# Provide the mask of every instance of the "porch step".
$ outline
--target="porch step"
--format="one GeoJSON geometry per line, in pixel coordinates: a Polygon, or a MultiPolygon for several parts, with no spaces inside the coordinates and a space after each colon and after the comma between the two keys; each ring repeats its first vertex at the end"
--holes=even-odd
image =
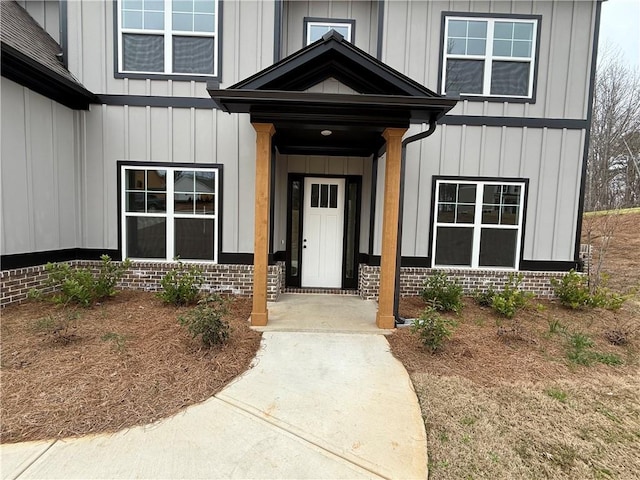
{"type": "Polygon", "coordinates": [[[358,290],[354,289],[345,289],[323,288],[311,288],[289,287],[285,287],[283,293],[292,294],[322,294],[343,295],[347,295],[358,296],[358,290]]]}

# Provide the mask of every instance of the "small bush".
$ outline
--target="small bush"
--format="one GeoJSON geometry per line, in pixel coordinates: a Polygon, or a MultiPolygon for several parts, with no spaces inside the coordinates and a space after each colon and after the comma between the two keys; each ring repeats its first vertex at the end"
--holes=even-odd
{"type": "Polygon", "coordinates": [[[193,338],[200,336],[204,346],[208,348],[218,344],[224,343],[228,340],[229,334],[229,323],[222,318],[227,314],[227,309],[225,300],[216,294],[212,294],[198,302],[197,306],[178,319],[179,323],[187,328],[193,338]]]}
{"type": "Polygon", "coordinates": [[[88,308],[95,302],[106,298],[115,294],[115,286],[132,263],[127,259],[119,264],[114,264],[108,255],[102,255],[97,279],[88,268],[73,268],[69,263],[48,263],[45,268],[49,275],[48,285],[55,287],[59,292],[53,296],[54,302],[63,304],[74,303],[88,308]]]}
{"type": "Polygon", "coordinates": [[[476,290],[473,295],[475,302],[479,305],[483,307],[491,307],[492,305],[493,299],[495,295],[495,291],[491,287],[485,292],[478,290],[476,290]]]}
{"type": "Polygon", "coordinates": [[[439,311],[453,311],[457,313],[461,311],[463,307],[462,299],[463,289],[455,280],[449,280],[445,274],[440,272],[436,272],[427,279],[423,284],[422,297],[427,304],[431,305],[439,311]]]}
{"type": "Polygon", "coordinates": [[[440,349],[446,340],[450,338],[456,325],[455,321],[440,316],[436,310],[432,307],[427,307],[421,314],[419,318],[415,320],[411,328],[412,333],[418,334],[423,345],[433,353],[440,349]]]}
{"type": "Polygon", "coordinates": [[[204,280],[203,272],[202,268],[196,265],[186,265],[178,260],[178,265],[167,273],[160,282],[163,290],[156,295],[166,303],[177,305],[185,305],[193,303],[197,300],[201,286],[204,280]]]}
{"type": "Polygon", "coordinates": [[[74,333],[77,329],[77,323],[81,316],[78,312],[73,310],[65,312],[57,312],[38,319],[34,322],[34,330],[39,333],[44,333],[51,336],[55,342],[67,345],[79,337],[74,333]]]}
{"type": "Polygon", "coordinates": [[[616,310],[620,308],[626,299],[625,297],[610,291],[601,285],[592,290],[589,285],[588,278],[578,273],[573,269],[563,276],[561,280],[551,279],[551,283],[554,289],[554,293],[558,298],[563,306],[572,309],[577,309],[601,307],[612,310],[616,310]]]}
{"type": "Polygon", "coordinates": [[[574,363],[586,366],[590,366],[595,362],[613,366],[621,365],[623,362],[619,356],[614,354],[595,352],[591,350],[594,345],[594,343],[590,337],[579,332],[573,334],[568,337],[568,347],[567,358],[574,363]]]}
{"type": "Polygon", "coordinates": [[[491,305],[494,310],[507,318],[512,318],[518,310],[525,307],[533,296],[533,293],[524,292],[519,289],[520,284],[522,280],[522,274],[517,276],[510,274],[502,290],[494,293],[491,301],[491,305]]]}

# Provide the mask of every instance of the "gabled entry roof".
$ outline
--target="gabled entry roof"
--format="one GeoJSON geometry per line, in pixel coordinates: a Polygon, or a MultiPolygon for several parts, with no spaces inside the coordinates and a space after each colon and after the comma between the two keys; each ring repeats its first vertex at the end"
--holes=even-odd
{"type": "Polygon", "coordinates": [[[411,123],[433,123],[456,105],[457,99],[443,97],[414,81],[346,41],[340,34],[332,30],[320,39],[277,63],[226,89],[207,88],[216,105],[228,113],[249,113],[253,122],[275,124],[274,143],[281,153],[369,156],[378,150],[385,143],[380,134],[388,127],[406,128],[411,123]],[[347,94],[312,93],[306,90],[330,78],[334,78],[356,92],[347,94]],[[331,130],[329,137],[320,135],[321,130],[331,130]]]}

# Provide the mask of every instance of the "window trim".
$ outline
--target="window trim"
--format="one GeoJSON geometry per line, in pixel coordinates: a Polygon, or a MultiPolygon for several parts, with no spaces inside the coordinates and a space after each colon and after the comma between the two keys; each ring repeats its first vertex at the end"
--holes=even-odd
{"type": "MultiPolygon", "coordinates": [[[[183,259],[184,263],[198,263],[219,264],[222,250],[223,200],[223,164],[157,162],[139,162],[122,160],[117,162],[117,183],[118,193],[117,198],[118,220],[118,250],[121,254],[122,259],[127,258],[126,243],[126,223],[127,213],[125,208],[126,202],[125,169],[163,169],[168,171],[185,170],[216,171],[217,182],[216,186],[215,203],[216,212],[213,216],[214,222],[214,239],[213,260],[195,259],[183,259]]],[[[164,263],[173,261],[173,257],[169,258],[171,252],[168,247],[166,259],[130,257],[134,261],[150,263],[164,263]]],[[[175,230],[167,225],[167,247],[171,246],[175,249],[175,239],[168,235],[175,230]]],[[[172,220],[176,218],[203,218],[203,216],[188,217],[184,215],[169,215],[168,211],[163,214],[165,218],[172,220]]],[[[162,215],[143,214],[134,216],[150,217],[162,215]]],[[[167,188],[167,203],[169,198],[169,188],[167,188]]]]}
{"type": "Polygon", "coordinates": [[[303,22],[302,42],[302,46],[305,47],[312,43],[308,41],[309,35],[309,26],[316,24],[324,24],[329,26],[333,25],[348,26],[350,34],[350,38],[345,39],[355,45],[355,20],[353,19],[318,17],[304,17],[303,22]]]}
{"type": "Polygon", "coordinates": [[[431,268],[441,269],[479,270],[502,271],[519,271],[523,259],[525,232],[529,187],[529,179],[525,178],[501,177],[471,177],[449,176],[434,176],[432,180],[429,246],[431,268]],[[445,223],[441,224],[437,223],[438,187],[439,183],[458,183],[479,185],[494,184],[510,184],[522,186],[522,193],[519,206],[521,212],[518,225],[483,225],[481,221],[482,208],[478,208],[478,198],[482,199],[481,188],[477,189],[475,205],[476,209],[475,218],[473,223],[460,224],[460,227],[455,227],[455,224],[445,223]],[[505,227],[518,230],[518,236],[516,241],[515,266],[511,267],[479,266],[480,233],[483,227],[500,229],[505,227]],[[469,227],[474,228],[473,237],[471,266],[457,265],[436,265],[436,241],[437,229],[439,225],[446,226],[454,226],[454,228],[469,227]]]}
{"type": "Polygon", "coordinates": [[[445,11],[441,13],[440,48],[438,66],[438,82],[437,91],[444,95],[444,77],[446,73],[445,63],[446,47],[447,18],[456,18],[474,20],[482,19],[493,20],[508,20],[531,21],[535,22],[534,34],[535,44],[533,50],[532,59],[533,67],[530,71],[530,86],[531,96],[523,97],[517,96],[460,94],[461,100],[476,101],[503,102],[516,103],[528,103],[535,104],[537,96],[537,83],[540,60],[541,36],[542,15],[519,14],[483,13],[471,12],[445,11]]]}
{"type": "MultiPolygon", "coordinates": [[[[214,75],[185,73],[147,72],[127,72],[120,69],[121,61],[123,61],[122,51],[121,30],[120,26],[121,22],[121,11],[120,7],[122,0],[113,0],[113,32],[114,46],[113,50],[114,70],[114,78],[123,79],[125,78],[132,79],[172,80],[177,81],[217,81],[218,83],[222,81],[222,67],[223,51],[222,47],[223,39],[223,10],[224,0],[216,0],[216,30],[214,33],[214,75]]],[[[166,30],[162,34],[167,35],[166,30]]],[[[168,35],[173,36],[173,32],[168,35]]],[[[165,57],[167,52],[165,48],[165,57]]]]}

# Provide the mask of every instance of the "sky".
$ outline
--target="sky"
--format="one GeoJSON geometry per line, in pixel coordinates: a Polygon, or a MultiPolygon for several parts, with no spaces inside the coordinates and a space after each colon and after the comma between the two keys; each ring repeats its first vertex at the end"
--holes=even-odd
{"type": "Polygon", "coordinates": [[[599,46],[601,51],[605,44],[619,47],[627,63],[631,66],[636,68],[640,68],[640,0],[608,0],[603,3],[601,17],[601,24],[599,46]]]}

